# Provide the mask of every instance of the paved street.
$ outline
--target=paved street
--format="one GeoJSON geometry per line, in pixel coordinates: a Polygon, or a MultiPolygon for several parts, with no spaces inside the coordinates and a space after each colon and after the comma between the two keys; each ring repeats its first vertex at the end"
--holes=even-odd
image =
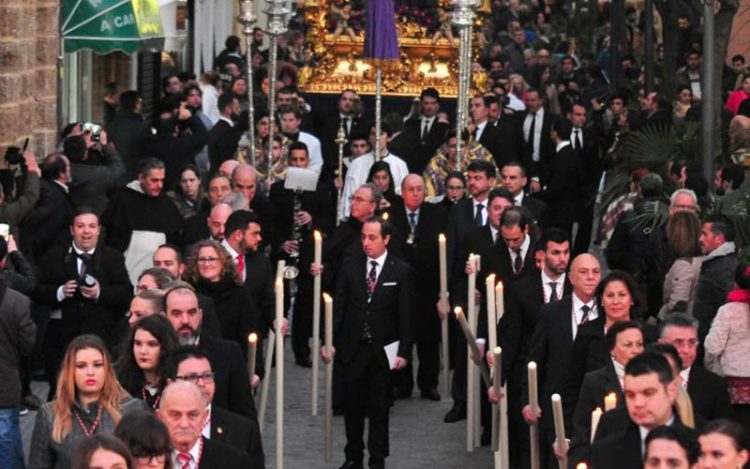
{"type": "MultiPolygon", "coordinates": [[[[489,448],[480,448],[471,453],[465,452],[465,421],[453,424],[442,423],[443,415],[450,409],[451,403],[449,399],[438,402],[429,401],[414,397],[406,400],[399,400],[391,410],[390,431],[390,446],[391,454],[386,463],[389,469],[488,469],[492,467],[489,448]]],[[[345,437],[343,417],[334,417],[334,450],[333,461],[329,464],[324,463],[324,418],[323,414],[324,394],[324,373],[321,365],[319,417],[311,417],[311,393],[312,370],[295,366],[290,344],[287,342],[285,358],[286,391],[284,422],[285,433],[284,437],[285,467],[289,469],[335,469],[344,461],[343,451],[345,437]]],[[[267,468],[275,468],[275,442],[274,437],[275,419],[274,382],[272,377],[266,422],[263,426],[267,468]]],[[[25,450],[28,451],[35,412],[21,418],[25,450]]],[[[46,396],[46,385],[34,382],[33,390],[39,396],[46,396]]]]}

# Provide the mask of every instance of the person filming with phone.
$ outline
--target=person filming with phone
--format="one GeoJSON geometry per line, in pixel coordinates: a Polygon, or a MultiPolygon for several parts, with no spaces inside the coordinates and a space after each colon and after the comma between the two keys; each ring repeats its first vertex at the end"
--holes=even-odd
{"type": "Polygon", "coordinates": [[[24,150],[28,144],[28,138],[23,150],[17,147],[8,147],[5,156],[5,161],[12,167],[17,165],[18,170],[10,169],[0,170],[0,224],[7,224],[11,233],[17,236],[18,226],[26,215],[35,205],[39,199],[41,171],[36,161],[34,154],[24,150]],[[20,193],[17,193],[16,179],[20,172],[20,193]]]}

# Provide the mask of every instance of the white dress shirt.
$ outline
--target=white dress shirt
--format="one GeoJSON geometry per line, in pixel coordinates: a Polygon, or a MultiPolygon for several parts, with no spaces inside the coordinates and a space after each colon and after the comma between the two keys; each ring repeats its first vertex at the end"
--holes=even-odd
{"type": "Polygon", "coordinates": [[[548,304],[552,291],[552,289],[549,284],[552,282],[556,282],[555,290],[556,290],[558,300],[562,298],[564,290],[564,285],[566,276],[565,272],[556,279],[558,280],[553,280],[548,277],[544,269],[541,271],[542,287],[543,285],[544,302],[548,304]]]}
{"type": "Polygon", "coordinates": [[[420,138],[424,139],[431,129],[435,119],[435,116],[429,117],[422,116],[420,120],[420,138]],[[428,126],[425,131],[425,125],[428,126]]]}
{"type": "Polygon", "coordinates": [[[308,148],[308,153],[310,162],[308,168],[309,169],[314,171],[319,174],[322,170],[323,162],[320,139],[308,133],[299,131],[298,141],[304,143],[308,148]]]}
{"type": "Polygon", "coordinates": [[[375,278],[376,283],[383,268],[385,260],[389,251],[385,250],[383,254],[377,258],[373,259],[374,258],[367,257],[366,266],[366,281],[369,277],[369,273],[372,268],[371,262],[374,261],[377,263],[376,270],[376,280],[375,278]]]}
{"type": "Polygon", "coordinates": [[[487,120],[483,122],[476,125],[476,133],[475,142],[479,142],[480,139],[487,124],[487,120]]]}
{"type": "Polygon", "coordinates": [[[481,214],[482,218],[482,227],[487,223],[487,211],[488,199],[481,201],[475,200],[477,199],[472,199],[473,206],[472,213],[472,219],[475,219],[477,212],[479,204],[482,204],[481,214]]]}
{"type": "MultiPolygon", "coordinates": [[[[226,250],[232,260],[233,263],[236,267],[238,264],[238,259],[237,259],[240,254],[236,252],[228,242],[224,238],[221,242],[222,247],[226,250]]],[[[241,273],[241,279],[244,283],[246,273],[244,269],[241,273]]]]}
{"type": "Polygon", "coordinates": [[[514,205],[520,207],[522,207],[524,197],[526,197],[522,189],[518,194],[514,196],[514,205]]]}
{"type": "MultiPolygon", "coordinates": [[[[344,220],[348,218],[350,214],[350,198],[358,188],[366,182],[370,169],[375,161],[374,154],[370,152],[353,160],[349,165],[339,207],[339,219],[344,220]]],[[[401,182],[409,173],[407,165],[402,159],[390,153],[381,160],[389,164],[391,173],[393,177],[392,184],[396,193],[401,195],[401,182]]]]}
{"type": "MultiPolygon", "coordinates": [[[[206,422],[204,425],[201,433],[204,438],[209,439],[211,438],[211,427],[210,423],[211,419],[211,404],[209,403],[206,409],[207,411],[206,418],[206,422]]],[[[175,468],[178,469],[180,468],[175,468]]]]}
{"type": "MultiPolygon", "coordinates": [[[[96,248],[89,251],[84,251],[80,249],[72,242],[72,247],[76,255],[76,277],[81,272],[81,268],[83,261],[79,256],[83,254],[88,254],[92,256],[94,255],[96,248]]],[[[56,298],[59,304],[60,303],[65,300],[65,295],[63,291],[63,284],[56,290],[56,298]]],[[[101,288],[99,294],[95,299],[98,299],[101,293],[101,288]]]]}
{"type": "Polygon", "coordinates": [[[577,334],[578,326],[583,317],[583,312],[581,309],[584,305],[588,305],[590,309],[588,315],[587,321],[592,321],[598,317],[598,313],[596,309],[596,303],[594,299],[591,300],[587,303],[582,302],[574,292],[573,296],[572,327],[573,337],[574,341],[577,334]]]}
{"type": "Polygon", "coordinates": [[[530,246],[530,235],[526,234],[523,242],[519,249],[520,249],[520,253],[516,254],[515,250],[508,248],[508,250],[511,260],[511,264],[514,265],[516,255],[520,255],[523,263],[530,246]]]}

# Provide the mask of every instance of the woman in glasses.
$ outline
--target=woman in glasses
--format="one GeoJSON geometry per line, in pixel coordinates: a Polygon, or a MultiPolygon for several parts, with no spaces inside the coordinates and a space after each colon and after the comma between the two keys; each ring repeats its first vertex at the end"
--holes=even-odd
{"type": "Polygon", "coordinates": [[[118,377],[123,388],[132,395],[143,399],[150,407],[155,409],[158,405],[162,391],[166,384],[166,378],[164,374],[164,365],[169,354],[179,346],[179,339],[170,322],[163,315],[151,315],[138,320],[130,330],[126,348],[116,364],[118,377]]]}
{"type": "Polygon", "coordinates": [[[105,345],[99,337],[92,335],[82,335],[71,341],[65,355],[57,384],[56,399],[41,407],[36,417],[30,451],[29,468],[55,468],[66,469],[70,467],[74,451],[81,442],[96,434],[110,434],[123,415],[131,411],[146,408],[144,403],[131,397],[119,383],[114,373],[105,345]]]}

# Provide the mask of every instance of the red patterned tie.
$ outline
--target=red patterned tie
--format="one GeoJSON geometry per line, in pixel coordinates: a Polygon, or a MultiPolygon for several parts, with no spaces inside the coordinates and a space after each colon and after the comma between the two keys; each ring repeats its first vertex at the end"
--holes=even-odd
{"type": "Polygon", "coordinates": [[[180,469],[190,469],[190,462],[192,458],[190,454],[188,453],[180,452],[177,457],[178,462],[180,465],[180,469]]]}
{"type": "Polygon", "coordinates": [[[237,258],[236,257],[237,262],[236,266],[241,279],[244,279],[245,263],[245,259],[243,255],[239,254],[238,253],[237,258]]]}

